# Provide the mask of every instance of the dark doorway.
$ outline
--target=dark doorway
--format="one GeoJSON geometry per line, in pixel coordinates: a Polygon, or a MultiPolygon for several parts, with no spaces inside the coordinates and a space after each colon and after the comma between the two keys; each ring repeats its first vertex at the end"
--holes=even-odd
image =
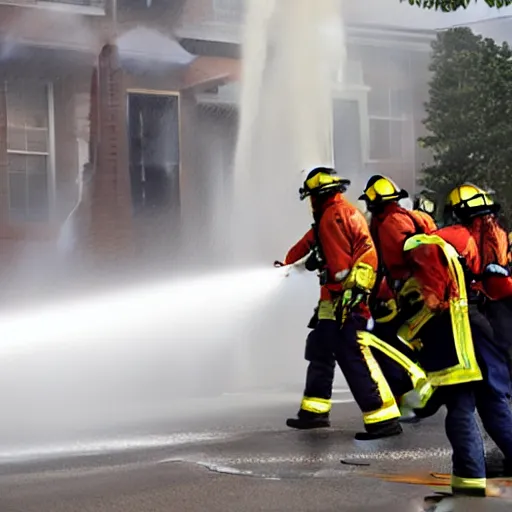
{"type": "Polygon", "coordinates": [[[130,172],[133,208],[136,217],[165,217],[171,226],[177,224],[180,214],[180,184],[179,97],[175,95],[130,93],[128,97],[128,115],[130,172]]]}

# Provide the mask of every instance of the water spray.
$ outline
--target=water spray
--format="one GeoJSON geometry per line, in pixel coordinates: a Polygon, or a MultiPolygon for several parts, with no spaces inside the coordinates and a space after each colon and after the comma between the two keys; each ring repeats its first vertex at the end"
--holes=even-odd
{"type": "Polygon", "coordinates": [[[95,344],[118,339],[127,333],[143,329],[148,324],[160,327],[162,336],[172,338],[173,331],[189,320],[191,309],[201,311],[202,321],[217,323],[219,309],[232,310],[237,314],[241,314],[265,298],[280,285],[283,277],[289,275],[290,269],[267,269],[263,268],[207,275],[179,281],[173,280],[150,284],[145,284],[112,292],[36,307],[32,307],[14,311],[5,311],[0,314],[0,331],[3,339],[0,349],[0,356],[43,350],[61,344],[88,344],[91,348],[95,344]]]}

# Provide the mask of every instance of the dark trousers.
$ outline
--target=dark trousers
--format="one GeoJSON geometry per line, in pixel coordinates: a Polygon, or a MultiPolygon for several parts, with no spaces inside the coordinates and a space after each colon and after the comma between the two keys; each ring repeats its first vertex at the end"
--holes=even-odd
{"type": "Polygon", "coordinates": [[[443,387],[439,389],[433,398],[437,403],[437,407],[432,407],[432,412],[439,409],[442,405],[446,405],[447,413],[445,423],[446,433],[453,450],[453,474],[460,478],[485,478],[485,460],[483,440],[476,420],[475,411],[478,412],[485,430],[504,455],[507,461],[512,461],[512,414],[507,397],[487,381],[480,382],[443,387]]]}
{"type": "Polygon", "coordinates": [[[501,340],[496,339],[496,329],[491,329],[485,317],[472,310],[471,315],[473,338],[477,360],[483,376],[483,381],[476,384],[476,406],[484,428],[508,461],[512,461],[512,412],[510,408],[510,398],[511,386],[509,368],[509,347],[501,340]]]}
{"type": "MultiPolygon", "coordinates": [[[[510,382],[507,363],[507,351],[492,340],[493,332],[483,315],[471,308],[470,315],[473,341],[477,359],[484,380],[478,382],[440,387],[424,409],[416,411],[416,415],[425,417],[434,414],[445,404],[447,410],[446,423],[446,432],[453,450],[453,474],[460,478],[485,478],[485,460],[483,442],[474,414],[476,409],[486,431],[508,460],[512,460],[512,414],[509,404],[510,382]]],[[[445,343],[449,342],[450,331],[446,328],[439,332],[439,338],[445,338],[445,343]]]]}
{"type": "Polygon", "coordinates": [[[364,329],[366,321],[357,317],[349,317],[341,329],[336,321],[330,320],[320,320],[315,328],[308,337],[306,348],[306,358],[309,362],[307,373],[304,396],[326,399],[330,399],[332,395],[332,386],[336,362],[338,362],[356,402],[363,413],[375,411],[383,407],[383,401],[377,385],[372,377],[371,371],[368,363],[357,340],[357,331],[364,329]]]}
{"type": "MultiPolygon", "coordinates": [[[[413,384],[409,375],[405,369],[382,352],[372,348],[372,352],[388,382],[395,397],[398,398],[402,396],[413,389],[413,384]]],[[[416,356],[404,343],[400,341],[396,335],[399,325],[394,321],[384,323],[376,323],[371,333],[408,357],[411,361],[415,362],[416,356]]]]}
{"type": "Polygon", "coordinates": [[[495,344],[499,345],[507,355],[507,362],[509,370],[509,374],[512,378],[512,298],[508,298],[500,301],[487,301],[483,307],[483,311],[493,329],[494,335],[494,340],[495,344]]]}
{"type": "Polygon", "coordinates": [[[475,385],[471,383],[444,387],[441,391],[447,411],[445,422],[445,430],[453,451],[452,459],[453,469],[452,474],[460,478],[486,478],[484,446],[483,441],[475,415],[476,403],[475,385]]]}
{"type": "MultiPolygon", "coordinates": [[[[305,359],[309,362],[307,370],[305,391],[304,396],[331,399],[337,357],[341,361],[340,366],[350,388],[356,389],[361,382],[365,385],[365,392],[375,396],[378,392],[373,384],[369,384],[367,364],[356,341],[356,334],[352,328],[341,332],[336,322],[328,320],[321,320],[313,331],[309,333],[306,343],[305,359]],[[337,346],[344,342],[343,346],[337,346]]],[[[381,369],[395,397],[399,397],[412,390],[413,386],[411,379],[405,370],[394,361],[377,349],[372,348],[371,352],[381,369]]],[[[377,337],[401,350],[400,342],[390,328],[386,330],[382,328],[372,331],[377,337]]],[[[357,403],[366,403],[366,399],[360,396],[360,401],[355,397],[357,403]]],[[[376,399],[370,401],[372,405],[380,401],[376,399]]],[[[362,411],[372,410],[365,407],[362,411]]],[[[355,391],[358,395],[363,393],[355,391]]]]}

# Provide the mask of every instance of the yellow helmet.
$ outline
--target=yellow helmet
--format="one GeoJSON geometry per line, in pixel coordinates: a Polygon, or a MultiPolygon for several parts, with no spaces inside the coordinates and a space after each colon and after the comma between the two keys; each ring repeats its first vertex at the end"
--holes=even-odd
{"type": "Polygon", "coordinates": [[[387,177],[380,175],[373,175],[368,181],[363,193],[358,199],[366,202],[368,210],[371,210],[377,207],[390,202],[395,201],[408,197],[408,193],[404,190],[400,189],[394,181],[387,177]]]}
{"type": "Polygon", "coordinates": [[[347,188],[350,184],[350,180],[342,178],[336,175],[336,171],[332,168],[318,167],[309,172],[303,186],[299,191],[300,199],[303,200],[307,197],[323,195],[328,193],[345,192],[347,188]]]}
{"type": "Polygon", "coordinates": [[[463,221],[477,216],[497,213],[501,207],[494,202],[489,193],[473,184],[469,183],[465,183],[454,188],[448,195],[445,207],[446,212],[451,213],[463,221]]]}

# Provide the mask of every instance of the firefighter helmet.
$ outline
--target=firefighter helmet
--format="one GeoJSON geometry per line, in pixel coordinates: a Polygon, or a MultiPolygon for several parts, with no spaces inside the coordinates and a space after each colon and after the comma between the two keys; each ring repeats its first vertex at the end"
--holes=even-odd
{"type": "Polygon", "coordinates": [[[337,192],[345,192],[347,188],[350,184],[350,180],[339,177],[334,169],[325,167],[317,167],[309,172],[304,182],[303,186],[299,191],[301,201],[308,197],[317,197],[326,194],[331,194],[337,192]]]}
{"type": "Polygon", "coordinates": [[[387,203],[400,200],[408,197],[408,193],[404,190],[400,189],[394,181],[387,177],[380,175],[373,175],[368,181],[363,193],[358,199],[366,202],[368,210],[370,210],[387,203]]]}
{"type": "Polygon", "coordinates": [[[415,196],[413,209],[421,211],[430,215],[430,216],[434,216],[436,209],[436,205],[435,201],[431,199],[433,193],[429,190],[424,190],[415,196]]]}
{"type": "Polygon", "coordinates": [[[468,220],[477,216],[498,213],[500,208],[499,204],[495,203],[491,197],[490,193],[471,183],[465,183],[454,188],[448,195],[445,207],[445,212],[454,215],[460,220],[468,220]]]}

